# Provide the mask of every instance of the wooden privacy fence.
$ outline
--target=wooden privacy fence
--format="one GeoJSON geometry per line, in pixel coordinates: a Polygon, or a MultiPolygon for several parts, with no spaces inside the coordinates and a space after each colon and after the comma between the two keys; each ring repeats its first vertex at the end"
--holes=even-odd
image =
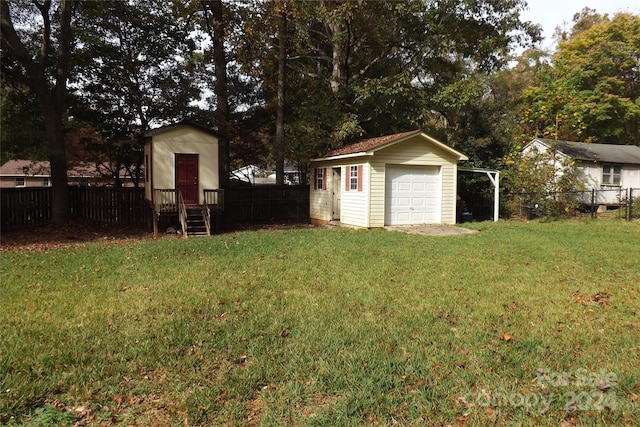
{"type": "MultiPolygon", "coordinates": [[[[149,210],[144,199],[144,188],[69,187],[70,195],[70,209],[71,217],[105,224],[124,225],[146,225],[150,217],[149,210]]],[[[0,193],[1,215],[0,219],[2,230],[48,224],[51,219],[51,188],[41,188],[2,189],[0,193]]]]}
{"type": "Polygon", "coordinates": [[[248,187],[232,188],[224,191],[224,210],[223,217],[227,222],[264,221],[309,221],[309,207],[310,197],[308,185],[259,185],[248,187]]]}
{"type": "Polygon", "coordinates": [[[136,188],[79,187],[70,187],[71,211],[72,217],[79,218],[94,222],[105,224],[130,225],[141,225],[147,223],[149,209],[145,203],[144,189],[136,188]]]}
{"type": "MultiPolygon", "coordinates": [[[[224,206],[223,218],[228,222],[269,221],[305,221],[309,219],[309,187],[305,185],[299,186],[284,185],[280,186],[258,186],[229,189],[224,192],[224,200],[217,200],[215,204],[224,206]]],[[[151,225],[152,211],[145,201],[144,188],[70,187],[70,217],[100,223],[118,225],[151,225]]],[[[12,188],[0,190],[1,218],[1,229],[6,230],[24,227],[48,224],[51,219],[51,188],[12,188]]]]}
{"type": "Polygon", "coordinates": [[[0,219],[1,229],[4,230],[25,226],[49,224],[51,217],[51,188],[42,187],[40,188],[18,188],[4,189],[0,190],[0,219]]]}

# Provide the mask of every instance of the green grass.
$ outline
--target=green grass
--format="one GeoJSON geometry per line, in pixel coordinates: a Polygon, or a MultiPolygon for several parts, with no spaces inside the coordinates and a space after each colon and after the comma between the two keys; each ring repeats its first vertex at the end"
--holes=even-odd
{"type": "Polygon", "coordinates": [[[446,237],[427,237],[380,230],[304,229],[243,232],[196,239],[170,239],[133,244],[84,246],[41,252],[3,252],[0,263],[0,424],[69,425],[78,420],[90,425],[365,425],[557,425],[563,421],[587,425],[638,425],[640,409],[640,224],[615,221],[515,222],[474,224],[480,234],[446,237]],[[608,383],[594,384],[606,374],[608,383]]]}

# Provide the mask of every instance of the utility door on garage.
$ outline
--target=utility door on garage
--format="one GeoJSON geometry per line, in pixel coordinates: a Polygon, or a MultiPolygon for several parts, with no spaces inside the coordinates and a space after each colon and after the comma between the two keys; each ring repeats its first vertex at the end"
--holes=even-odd
{"type": "Polygon", "coordinates": [[[436,223],[441,223],[440,167],[436,166],[400,166],[394,165],[386,167],[385,186],[385,225],[402,225],[436,223]]]}

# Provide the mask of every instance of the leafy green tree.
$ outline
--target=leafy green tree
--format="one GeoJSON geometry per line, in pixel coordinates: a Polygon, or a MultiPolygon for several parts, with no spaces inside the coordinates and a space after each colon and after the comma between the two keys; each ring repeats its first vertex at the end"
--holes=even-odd
{"type": "Polygon", "coordinates": [[[67,83],[71,75],[73,49],[75,47],[72,28],[73,17],[79,2],[68,0],[61,0],[55,3],[49,0],[28,2],[7,0],[0,2],[0,27],[2,38],[3,63],[6,61],[17,66],[9,69],[3,65],[3,73],[13,74],[17,80],[24,81],[38,101],[41,116],[43,120],[46,138],[46,154],[50,162],[52,188],[52,222],[60,222],[69,216],[69,194],[67,184],[67,162],[64,144],[64,120],[67,109],[67,83]]]}
{"type": "MultiPolygon", "coordinates": [[[[525,1],[446,1],[442,2],[412,1],[407,2],[351,1],[292,1],[288,8],[287,109],[285,128],[287,132],[286,146],[287,158],[304,160],[319,155],[333,146],[364,137],[396,132],[418,127],[430,129],[447,139],[452,128],[463,130],[467,115],[457,113],[464,108],[468,108],[484,95],[485,88],[474,80],[506,64],[508,50],[517,44],[537,40],[538,28],[520,20],[519,13],[525,5],[525,1]]],[[[273,2],[256,2],[245,15],[244,28],[237,40],[239,70],[250,77],[260,89],[252,110],[257,114],[260,109],[275,112],[277,69],[276,52],[277,16],[273,2]]]]}
{"type": "Polygon", "coordinates": [[[7,160],[16,159],[27,159],[40,160],[48,158],[42,142],[47,140],[44,130],[44,123],[42,119],[41,110],[35,95],[27,86],[4,78],[6,74],[2,74],[2,84],[0,90],[0,130],[0,147],[0,163],[4,164],[7,160]]]}
{"type": "Polygon", "coordinates": [[[524,118],[524,124],[529,135],[571,140],[596,141],[602,143],[640,144],[640,63],[640,17],[626,13],[616,14],[612,19],[584,10],[581,14],[577,14],[574,29],[566,39],[560,41],[557,53],[553,56],[552,65],[539,73],[536,84],[527,91],[524,98],[529,107],[524,118]]]}
{"type": "Polygon", "coordinates": [[[142,150],[137,135],[151,126],[175,121],[185,116],[189,110],[189,102],[197,96],[197,90],[192,83],[189,67],[190,54],[195,44],[190,40],[185,26],[175,15],[170,3],[157,0],[138,0],[125,2],[115,1],[89,2],[78,22],[76,31],[82,44],[75,54],[78,64],[77,92],[79,96],[79,103],[74,110],[75,118],[94,128],[103,138],[85,138],[88,151],[101,169],[113,177],[115,186],[120,186],[119,171],[124,168],[132,172],[135,182],[139,181],[142,162],[142,150]]]}

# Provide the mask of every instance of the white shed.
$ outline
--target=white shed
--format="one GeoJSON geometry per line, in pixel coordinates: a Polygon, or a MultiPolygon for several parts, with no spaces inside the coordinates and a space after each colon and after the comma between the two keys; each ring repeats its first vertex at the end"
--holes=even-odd
{"type": "Polygon", "coordinates": [[[455,224],[456,217],[457,163],[461,160],[467,160],[466,156],[420,131],[409,132],[368,139],[331,151],[321,158],[313,160],[311,165],[310,214],[311,222],[318,225],[337,220],[344,224],[368,228],[381,227],[387,225],[434,224],[455,224]]]}

